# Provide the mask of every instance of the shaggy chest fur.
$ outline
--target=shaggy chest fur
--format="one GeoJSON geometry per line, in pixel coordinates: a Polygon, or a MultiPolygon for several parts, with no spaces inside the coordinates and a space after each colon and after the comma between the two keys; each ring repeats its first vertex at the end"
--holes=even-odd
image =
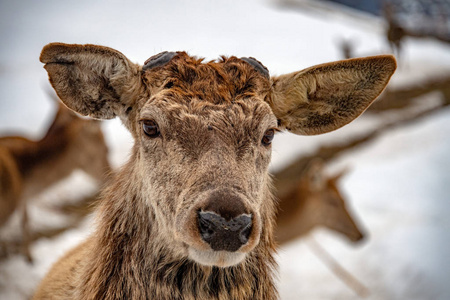
{"type": "MultiPolygon", "coordinates": [[[[186,260],[170,262],[168,257],[161,253],[160,261],[154,262],[153,267],[142,261],[143,265],[134,266],[132,259],[124,258],[123,263],[114,267],[121,270],[106,280],[105,285],[100,285],[98,291],[90,294],[87,299],[191,299],[243,299],[277,299],[274,286],[270,280],[270,274],[266,272],[262,273],[264,266],[246,268],[242,266],[238,267],[221,268],[200,266],[194,262],[186,260]]],[[[258,261],[255,257],[250,259],[258,261]]]]}

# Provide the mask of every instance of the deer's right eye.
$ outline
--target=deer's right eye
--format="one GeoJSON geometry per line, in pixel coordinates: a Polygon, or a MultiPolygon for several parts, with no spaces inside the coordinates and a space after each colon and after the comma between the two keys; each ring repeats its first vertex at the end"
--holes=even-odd
{"type": "Polygon", "coordinates": [[[142,123],[142,127],[144,132],[148,137],[152,138],[156,138],[160,136],[160,131],[158,125],[155,121],[151,120],[144,120],[142,123]]]}

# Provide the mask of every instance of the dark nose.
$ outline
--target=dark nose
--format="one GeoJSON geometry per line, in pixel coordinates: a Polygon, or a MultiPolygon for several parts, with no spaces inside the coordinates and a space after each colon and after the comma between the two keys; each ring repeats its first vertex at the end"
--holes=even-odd
{"type": "Polygon", "coordinates": [[[213,250],[218,251],[223,250],[232,252],[237,251],[240,247],[248,242],[252,227],[252,217],[248,214],[242,214],[228,220],[213,212],[206,212],[200,211],[198,214],[199,231],[203,240],[208,243],[213,250]]]}

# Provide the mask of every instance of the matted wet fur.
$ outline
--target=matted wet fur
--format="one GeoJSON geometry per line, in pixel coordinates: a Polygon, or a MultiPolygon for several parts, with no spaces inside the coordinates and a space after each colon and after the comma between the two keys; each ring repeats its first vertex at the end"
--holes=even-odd
{"type": "Polygon", "coordinates": [[[265,69],[256,59],[229,57],[206,63],[183,52],[164,52],[149,59],[144,67],[132,63],[119,51],[95,45],[69,45],[54,43],[44,47],[40,58],[49,74],[50,81],[60,97],[67,106],[82,114],[104,119],[119,116],[135,139],[130,160],[117,174],[103,194],[97,213],[97,229],[86,241],[57,262],[38,288],[34,299],[277,299],[277,293],[274,283],[275,262],[273,256],[275,249],[273,234],[276,203],[271,191],[271,180],[268,170],[271,154],[271,142],[275,131],[289,128],[295,133],[318,134],[339,128],[361,114],[384,88],[395,69],[395,60],[389,56],[351,60],[312,68],[308,71],[270,78],[265,69]],[[215,215],[222,225],[206,223],[203,213],[215,215]],[[211,245],[208,236],[221,233],[225,238],[211,245]],[[232,220],[251,220],[245,228],[232,220]],[[328,122],[321,116],[332,112],[336,115],[328,122]],[[299,108],[307,114],[299,114],[295,107],[299,108]],[[238,241],[241,245],[235,250],[234,246],[238,241]]]}

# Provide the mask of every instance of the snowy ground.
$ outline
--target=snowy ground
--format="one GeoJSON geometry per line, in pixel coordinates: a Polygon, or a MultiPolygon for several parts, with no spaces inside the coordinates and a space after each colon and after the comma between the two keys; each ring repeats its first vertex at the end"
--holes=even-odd
{"type": "MultiPolygon", "coordinates": [[[[214,59],[220,55],[255,56],[275,74],[295,71],[314,64],[341,59],[338,43],[342,37],[355,40],[357,56],[387,52],[381,21],[364,15],[354,18],[338,13],[313,11],[308,13],[278,9],[271,3],[257,1],[128,1],[79,1],[70,3],[43,1],[0,1],[0,134],[13,131],[35,138],[43,134],[55,109],[47,96],[47,75],[38,60],[40,49],[49,42],[88,43],[107,45],[123,52],[133,61],[142,63],[150,56],[165,50],[185,50],[192,54],[214,59]]],[[[371,144],[340,159],[331,167],[351,166],[351,173],[342,180],[344,192],[371,237],[357,248],[325,230],[314,231],[315,239],[370,290],[369,299],[450,299],[450,257],[450,222],[446,215],[450,210],[448,198],[450,178],[450,110],[446,109],[413,125],[393,130],[371,144]]],[[[358,299],[354,292],[336,278],[312,252],[307,238],[287,245],[279,251],[278,259],[280,267],[279,286],[281,299],[358,299]]],[[[49,267],[61,254],[84,238],[93,227],[90,217],[80,226],[52,240],[39,240],[32,249],[36,262],[32,267],[18,256],[0,263],[0,299],[26,299],[49,267]]],[[[431,40],[416,41],[408,40],[403,61],[391,84],[398,86],[412,84],[433,75],[450,73],[450,47],[431,40]]],[[[272,169],[280,168],[299,154],[310,152],[321,143],[340,140],[381,122],[372,118],[361,118],[340,131],[319,137],[301,137],[283,133],[275,138],[272,169]]],[[[118,167],[126,158],[132,140],[117,121],[107,121],[104,127],[111,149],[111,162],[118,167]]],[[[92,190],[92,182],[78,173],[49,194],[38,198],[31,214],[36,226],[40,226],[46,203],[80,188],[86,183],[92,190]]],[[[54,222],[64,222],[53,215],[54,222]]]]}

